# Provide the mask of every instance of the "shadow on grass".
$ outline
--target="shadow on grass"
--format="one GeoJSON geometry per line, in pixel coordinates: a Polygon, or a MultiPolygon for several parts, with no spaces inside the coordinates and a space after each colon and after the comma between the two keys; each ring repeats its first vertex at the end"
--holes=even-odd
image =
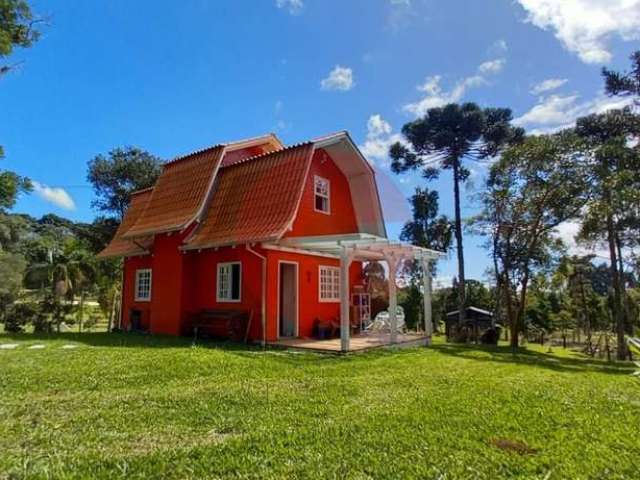
{"type": "Polygon", "coordinates": [[[184,336],[154,335],[138,333],[76,332],[46,333],[5,333],[0,334],[0,343],[21,342],[26,342],[30,344],[42,342],[76,343],[93,347],[106,347],[139,349],[143,348],[158,349],[189,349],[195,347],[200,349],[221,350],[236,356],[249,359],[266,354],[280,362],[291,363],[306,363],[337,358],[337,355],[326,355],[310,352],[297,352],[278,347],[270,347],[264,348],[256,344],[245,344],[228,341],[200,338],[194,343],[193,338],[184,336]]]}
{"type": "MultiPolygon", "coordinates": [[[[542,352],[525,348],[521,348],[514,354],[509,346],[489,346],[454,344],[435,344],[428,349],[444,355],[480,362],[492,363],[521,364],[563,372],[588,373],[593,372],[623,375],[628,375],[634,371],[633,364],[620,362],[608,362],[583,356],[571,358],[542,352]]],[[[138,348],[163,348],[184,349],[193,347],[193,338],[183,337],[127,333],[87,332],[83,333],[66,332],[62,333],[24,333],[16,334],[4,333],[0,335],[0,340],[7,342],[26,342],[33,343],[49,341],[72,342],[97,347],[138,348]]],[[[198,348],[221,350],[242,358],[254,358],[265,353],[278,362],[303,364],[338,361],[365,361],[388,356],[401,356],[416,353],[414,348],[392,350],[382,348],[346,356],[313,352],[292,351],[276,347],[269,347],[265,350],[258,345],[251,345],[206,339],[199,339],[196,344],[198,348]]]]}
{"type": "Polygon", "coordinates": [[[634,371],[633,364],[622,362],[607,362],[603,360],[594,359],[581,354],[578,358],[565,357],[520,347],[515,354],[509,346],[489,346],[446,344],[441,344],[429,347],[433,350],[445,355],[481,362],[520,364],[553,370],[561,372],[588,373],[602,373],[622,375],[628,375],[634,371]]]}
{"type": "MultiPolygon", "coordinates": [[[[164,335],[156,335],[133,333],[81,332],[62,332],[60,333],[5,333],[0,335],[0,339],[19,342],[42,342],[49,341],[72,342],[98,347],[153,348],[181,348],[193,346],[193,339],[189,337],[180,337],[164,335]]],[[[243,350],[258,348],[253,346],[228,342],[203,339],[198,339],[197,346],[207,348],[222,348],[232,350],[243,350]]]]}

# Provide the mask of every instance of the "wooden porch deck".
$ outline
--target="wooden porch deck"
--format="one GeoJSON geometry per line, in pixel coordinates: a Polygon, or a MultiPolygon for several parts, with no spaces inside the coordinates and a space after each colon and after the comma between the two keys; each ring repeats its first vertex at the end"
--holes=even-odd
{"type": "MultiPolygon", "coordinates": [[[[322,340],[303,338],[292,338],[290,339],[281,339],[270,344],[275,346],[329,353],[341,353],[341,339],[337,338],[322,340]]],[[[376,348],[392,346],[389,333],[364,333],[351,336],[349,352],[360,352],[376,348]]],[[[408,332],[408,333],[397,335],[397,343],[393,344],[394,347],[407,347],[425,345],[427,337],[421,333],[408,332]]]]}

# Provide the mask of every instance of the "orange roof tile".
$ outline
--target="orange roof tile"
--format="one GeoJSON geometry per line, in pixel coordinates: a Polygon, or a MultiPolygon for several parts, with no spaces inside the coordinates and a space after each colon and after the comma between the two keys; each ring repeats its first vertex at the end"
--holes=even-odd
{"type": "Polygon", "coordinates": [[[152,242],[151,237],[136,239],[136,243],[122,238],[123,234],[135,223],[142,214],[152,194],[152,188],[151,188],[132,193],[130,204],[124,217],[114,237],[106,248],[100,252],[97,256],[103,258],[129,256],[147,254],[152,242]]]}
{"type": "Polygon", "coordinates": [[[163,171],[155,185],[151,196],[144,212],[130,229],[123,234],[124,239],[184,229],[197,216],[204,203],[211,184],[219,166],[224,152],[224,145],[218,145],[175,160],[164,165],[163,171]]]}
{"type": "Polygon", "coordinates": [[[311,160],[314,147],[313,143],[305,143],[274,152],[240,160],[239,162],[220,169],[214,187],[213,199],[207,210],[202,224],[187,242],[186,249],[193,249],[272,240],[280,238],[293,219],[295,215],[311,160]]]}

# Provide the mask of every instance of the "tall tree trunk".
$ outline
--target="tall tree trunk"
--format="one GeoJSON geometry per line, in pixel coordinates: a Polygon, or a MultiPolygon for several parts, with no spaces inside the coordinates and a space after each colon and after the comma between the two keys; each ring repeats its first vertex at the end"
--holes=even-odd
{"type": "Polygon", "coordinates": [[[510,344],[513,351],[515,352],[519,345],[519,336],[518,325],[516,319],[516,314],[514,311],[514,305],[513,296],[511,291],[512,285],[509,273],[508,267],[505,266],[505,269],[503,282],[503,286],[505,297],[505,306],[510,329],[510,344]]]}
{"type": "Polygon", "coordinates": [[[618,231],[616,228],[615,235],[618,265],[618,270],[620,290],[620,299],[622,322],[625,330],[629,323],[629,313],[627,307],[627,302],[626,285],[624,271],[624,266],[622,252],[622,242],[618,231]]]}
{"type": "Polygon", "coordinates": [[[82,291],[80,296],[79,315],[79,333],[82,333],[83,325],[84,309],[85,295],[84,291],[82,291]]]}
{"type": "Polygon", "coordinates": [[[496,281],[496,292],[495,296],[496,300],[494,308],[494,323],[498,323],[503,324],[501,320],[501,305],[502,295],[501,291],[502,285],[502,276],[499,272],[499,269],[497,253],[497,233],[494,233],[493,242],[493,246],[492,257],[493,261],[494,273],[496,281]]]}
{"type": "Polygon", "coordinates": [[[465,281],[463,241],[460,200],[460,193],[459,160],[457,157],[453,162],[454,192],[455,227],[455,232],[457,252],[458,270],[458,309],[459,313],[458,317],[459,325],[463,324],[466,317],[465,281]]]}
{"type": "MultiPolygon", "coordinates": [[[[617,358],[623,361],[626,357],[626,347],[624,335],[624,320],[621,302],[621,288],[617,257],[616,235],[614,223],[611,213],[608,211],[606,220],[607,226],[607,234],[610,257],[610,267],[612,279],[612,283],[614,292],[613,305],[613,312],[612,312],[616,327],[617,339],[617,358]]],[[[609,200],[609,195],[607,194],[607,200],[609,200]]]]}

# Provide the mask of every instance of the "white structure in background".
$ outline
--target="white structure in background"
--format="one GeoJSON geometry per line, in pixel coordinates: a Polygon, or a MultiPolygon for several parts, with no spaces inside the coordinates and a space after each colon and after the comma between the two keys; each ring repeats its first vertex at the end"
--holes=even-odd
{"type": "MultiPolygon", "coordinates": [[[[390,316],[388,311],[382,311],[377,314],[375,318],[365,329],[372,332],[391,332],[390,316]]],[[[399,305],[396,310],[396,329],[398,333],[403,333],[405,329],[405,317],[403,308],[399,305]]]]}

